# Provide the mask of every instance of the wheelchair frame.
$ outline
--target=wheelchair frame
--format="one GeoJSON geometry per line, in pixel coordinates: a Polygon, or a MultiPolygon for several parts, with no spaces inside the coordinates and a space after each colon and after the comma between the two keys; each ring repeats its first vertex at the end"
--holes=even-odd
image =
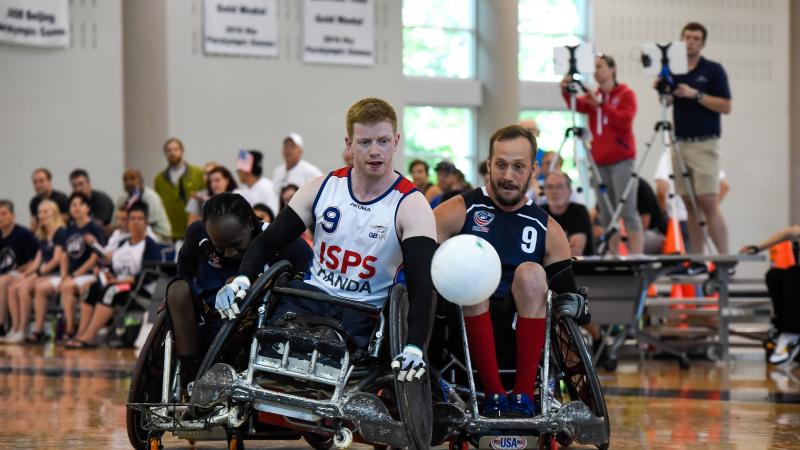
{"type": "Polygon", "coordinates": [[[444,402],[434,404],[436,423],[433,444],[437,445],[449,439],[451,448],[465,448],[468,441],[479,448],[495,448],[490,441],[497,435],[509,437],[509,432],[524,435],[527,431],[538,435],[538,448],[551,448],[555,441],[568,446],[574,441],[584,444],[594,444],[600,449],[608,448],[610,430],[608,415],[598,380],[592,364],[591,356],[580,336],[579,328],[572,317],[560,317],[553,311],[553,291],[548,291],[546,299],[545,340],[538,381],[540,414],[532,418],[488,418],[479,415],[478,398],[482,395],[476,389],[462,306],[458,306],[458,324],[464,351],[464,364],[451,355],[448,364],[434,375],[443,391],[444,402]],[[551,384],[559,385],[561,380],[582,374],[566,374],[563,342],[553,343],[553,332],[559,328],[557,339],[561,342],[564,331],[560,327],[569,328],[567,339],[571,342],[584,370],[589,392],[578,392],[578,386],[568,385],[568,390],[572,401],[561,404],[558,394],[551,392],[551,384]],[[442,374],[452,366],[462,369],[466,374],[468,386],[464,387],[446,382],[442,374]],[[584,394],[590,394],[589,405],[577,398],[584,394]],[[466,402],[459,394],[467,395],[466,402]]]}
{"type": "MultiPolygon", "coordinates": [[[[276,286],[278,277],[292,268],[286,261],[274,265],[256,281],[242,304],[242,312],[236,319],[227,323],[216,337],[199,370],[190,402],[178,402],[180,368],[178,363],[172,371],[171,334],[165,328],[165,313],[161,316],[137,362],[128,402],[128,428],[131,441],[135,448],[158,448],[162,433],[169,431],[182,438],[201,440],[223,437],[213,429],[222,426],[229,441],[242,448],[242,439],[295,439],[303,437],[316,448],[346,448],[353,440],[355,431],[364,441],[378,445],[416,449],[429,447],[431,418],[422,421],[421,432],[417,431],[419,412],[402,418],[402,410],[410,410],[411,400],[430,402],[430,381],[415,384],[396,382],[387,361],[378,361],[384,343],[386,323],[381,308],[324,294],[276,286]],[[316,348],[307,363],[291,356],[291,341],[286,340],[280,359],[271,359],[259,354],[261,344],[258,333],[263,327],[270,304],[276,294],[296,295],[372,314],[378,314],[379,318],[367,351],[373,362],[385,366],[386,370],[359,371],[363,377],[356,382],[350,352],[344,351],[335,374],[323,363],[316,348]],[[295,378],[332,387],[334,392],[329,399],[313,399],[269,389],[253,383],[259,373],[295,378]],[[159,335],[165,339],[160,355],[161,367],[160,396],[157,401],[139,402],[136,393],[148,353],[159,335]],[[247,321],[253,320],[247,312],[257,310],[244,370],[234,369],[236,356],[226,351],[226,339],[247,321]],[[277,433],[257,433],[252,426],[255,411],[282,414],[289,429],[277,433]],[[380,383],[392,387],[397,402],[401,417],[393,418],[386,404],[375,394],[361,391],[380,383]]],[[[390,318],[402,315],[403,320],[389,320],[390,353],[399,353],[406,331],[407,298],[404,287],[397,285],[388,301],[390,318]]]]}
{"type": "MultiPolygon", "coordinates": [[[[193,440],[228,439],[229,448],[243,448],[243,439],[306,439],[315,449],[345,448],[354,440],[354,431],[363,441],[382,447],[426,448],[450,440],[452,448],[465,448],[468,442],[486,448],[486,437],[510,433],[538,435],[539,448],[549,448],[556,440],[564,445],[576,441],[606,449],[609,441],[608,415],[591,358],[572,317],[560,317],[554,312],[552,291],[547,293],[545,345],[539,380],[539,405],[541,414],[532,418],[487,418],[479,415],[478,398],[462,309],[458,306],[458,322],[465,358],[464,365],[468,386],[449,385],[431,366],[429,374],[443,387],[447,386],[452,390],[441,402],[434,402],[428,378],[425,383],[396,382],[386,359],[380,360],[387,327],[381,308],[324,294],[277,286],[280,276],[292,268],[286,261],[274,265],[256,281],[242,304],[242,313],[224,326],[215,339],[198,371],[191,402],[180,402],[180,365],[171,355],[171,337],[165,313],[160,315],[136,364],[128,400],[128,432],[135,449],[160,449],[162,433],[171,431],[180,438],[193,440]],[[372,365],[356,371],[347,350],[338,362],[338,373],[322,361],[316,347],[307,361],[291,357],[292,342],[287,338],[279,358],[262,356],[259,337],[274,297],[279,294],[297,295],[369,313],[380,314],[367,351],[372,365]],[[330,398],[309,398],[289,392],[283,392],[252,383],[263,373],[268,377],[286,377],[333,388],[330,398]],[[556,385],[578,375],[585,385],[573,380],[566,383],[571,401],[562,405],[558,394],[553,395],[547,387],[555,379],[556,385]],[[264,431],[255,428],[258,411],[279,416],[283,421],[264,431]],[[150,370],[153,381],[160,375],[158,388],[142,391],[144,369],[150,370]],[[571,373],[565,357],[565,350],[577,355],[579,373],[571,373]],[[395,404],[388,404],[377,393],[380,387],[390,388],[395,404]],[[422,414],[418,402],[431,402],[430,414],[422,414]],[[252,330],[251,334],[241,337],[242,330],[252,330]],[[141,401],[141,392],[150,393],[141,401]]],[[[407,297],[404,286],[396,286],[389,300],[389,354],[400,353],[406,332],[407,297]]]]}

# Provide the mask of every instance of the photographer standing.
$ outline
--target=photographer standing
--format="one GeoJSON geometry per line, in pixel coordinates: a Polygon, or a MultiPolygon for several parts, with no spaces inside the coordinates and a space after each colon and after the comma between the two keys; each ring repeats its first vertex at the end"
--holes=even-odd
{"type": "MultiPolygon", "coordinates": [[[[615,61],[611,56],[601,54],[596,58],[594,77],[598,84],[597,92],[589,92],[575,99],[577,112],[588,115],[592,139],[591,155],[598,167],[602,180],[605,184],[612,208],[618,203],[633,172],[636,155],[636,147],[633,132],[633,122],[637,108],[635,93],[626,85],[617,82],[615,61]]],[[[637,202],[635,186],[623,204],[621,216],[624,222],[628,238],[627,246],[630,254],[643,254],[644,234],[641,220],[636,208],[637,202]]],[[[601,200],[600,186],[594,186],[597,190],[597,203],[602,225],[608,225],[613,214],[601,200]]],[[[571,76],[567,75],[561,82],[562,95],[569,105],[569,89],[572,82],[571,76]]],[[[609,247],[610,253],[616,254],[619,247],[620,234],[616,233],[610,238],[609,247]]]]}
{"type": "MultiPolygon", "coordinates": [[[[720,163],[719,139],[721,134],[720,113],[728,114],[731,110],[731,96],[727,76],[722,66],[701,56],[707,37],[707,29],[699,23],[691,22],[682,27],[681,40],[686,43],[689,73],[674,77],[675,86],[672,91],[674,98],[673,108],[675,132],[681,155],[688,170],[698,205],[708,223],[710,236],[719,254],[728,254],[728,234],[726,225],[720,211],[718,198],[720,163]]],[[[688,225],[690,253],[703,253],[703,236],[695,209],[688,207],[688,225]]],[[[686,180],[677,172],[674,178],[676,192],[682,196],[686,205],[691,205],[686,180]]],[[[680,167],[673,151],[673,168],[679,172],[680,167]]]]}

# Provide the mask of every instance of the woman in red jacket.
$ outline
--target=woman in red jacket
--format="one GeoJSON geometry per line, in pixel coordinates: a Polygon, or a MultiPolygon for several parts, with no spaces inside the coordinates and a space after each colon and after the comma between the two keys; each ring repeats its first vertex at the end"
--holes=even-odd
{"type": "MultiPolygon", "coordinates": [[[[616,207],[633,172],[636,153],[633,131],[633,122],[636,111],[636,96],[629,86],[616,82],[616,66],[613,58],[607,55],[601,55],[596,58],[594,77],[598,85],[597,90],[578,97],[576,102],[577,112],[588,115],[592,141],[591,154],[605,183],[612,207],[616,207]]],[[[621,216],[624,222],[628,238],[627,246],[631,254],[641,254],[643,250],[643,236],[642,223],[637,211],[636,186],[633,186],[623,206],[621,216]]],[[[598,191],[598,209],[602,226],[608,225],[613,211],[608,211],[598,191]]],[[[569,95],[566,89],[571,79],[567,75],[561,82],[562,94],[565,100],[569,105],[569,95]]],[[[620,236],[617,232],[610,241],[609,250],[612,254],[617,253],[620,236]]]]}

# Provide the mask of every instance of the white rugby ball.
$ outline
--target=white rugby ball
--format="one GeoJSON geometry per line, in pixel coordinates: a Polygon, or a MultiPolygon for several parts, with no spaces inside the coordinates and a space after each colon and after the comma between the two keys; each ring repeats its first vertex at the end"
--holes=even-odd
{"type": "Polygon", "coordinates": [[[438,248],[433,257],[431,272],[433,283],[439,294],[449,301],[464,306],[475,305],[488,299],[498,287],[501,276],[501,263],[497,252],[489,242],[480,237],[463,233],[447,240],[438,248]]]}

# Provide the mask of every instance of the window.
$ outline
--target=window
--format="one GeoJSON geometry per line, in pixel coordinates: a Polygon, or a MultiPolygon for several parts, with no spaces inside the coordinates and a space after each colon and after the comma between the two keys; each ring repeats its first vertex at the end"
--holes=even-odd
{"type": "Polygon", "coordinates": [[[403,27],[403,66],[405,76],[411,76],[462,78],[473,78],[475,73],[475,0],[403,0],[402,13],[403,27]]]}
{"type": "MultiPolygon", "coordinates": [[[[537,142],[539,149],[545,151],[558,151],[563,141],[564,144],[560,155],[563,161],[562,170],[569,175],[573,183],[573,188],[583,196],[583,200],[586,205],[595,205],[594,190],[589,188],[589,175],[585,166],[579,171],[575,164],[573,149],[573,142],[571,137],[564,143],[565,131],[573,125],[570,111],[537,110],[527,110],[520,113],[520,120],[533,119],[537,122],[540,132],[537,142]]],[[[586,127],[585,116],[578,114],[576,118],[576,126],[586,127]]],[[[582,148],[581,143],[578,148],[582,148]]]]}
{"type": "Polygon", "coordinates": [[[518,27],[519,35],[519,79],[529,81],[559,81],[564,74],[555,74],[553,64],[553,48],[558,46],[573,45],[587,40],[588,26],[587,0],[520,0],[518,5],[519,23],[518,27]]]}
{"type": "MultiPolygon", "coordinates": [[[[539,127],[540,133],[537,142],[539,149],[545,151],[557,151],[564,140],[565,131],[572,126],[571,112],[567,111],[527,110],[520,113],[520,120],[530,119],[534,119],[539,127]]],[[[562,168],[567,173],[573,178],[577,173],[574,164],[573,146],[571,139],[565,143],[561,153],[561,156],[564,162],[562,168]]],[[[576,116],[578,126],[582,125],[581,118],[581,114],[576,116]]]]}
{"type": "Polygon", "coordinates": [[[474,137],[475,124],[473,110],[468,108],[419,106],[411,106],[404,108],[403,127],[405,139],[404,149],[406,166],[414,159],[420,159],[428,163],[431,169],[431,182],[436,183],[433,167],[441,160],[450,160],[464,173],[467,181],[474,185],[475,164],[474,137]]]}

